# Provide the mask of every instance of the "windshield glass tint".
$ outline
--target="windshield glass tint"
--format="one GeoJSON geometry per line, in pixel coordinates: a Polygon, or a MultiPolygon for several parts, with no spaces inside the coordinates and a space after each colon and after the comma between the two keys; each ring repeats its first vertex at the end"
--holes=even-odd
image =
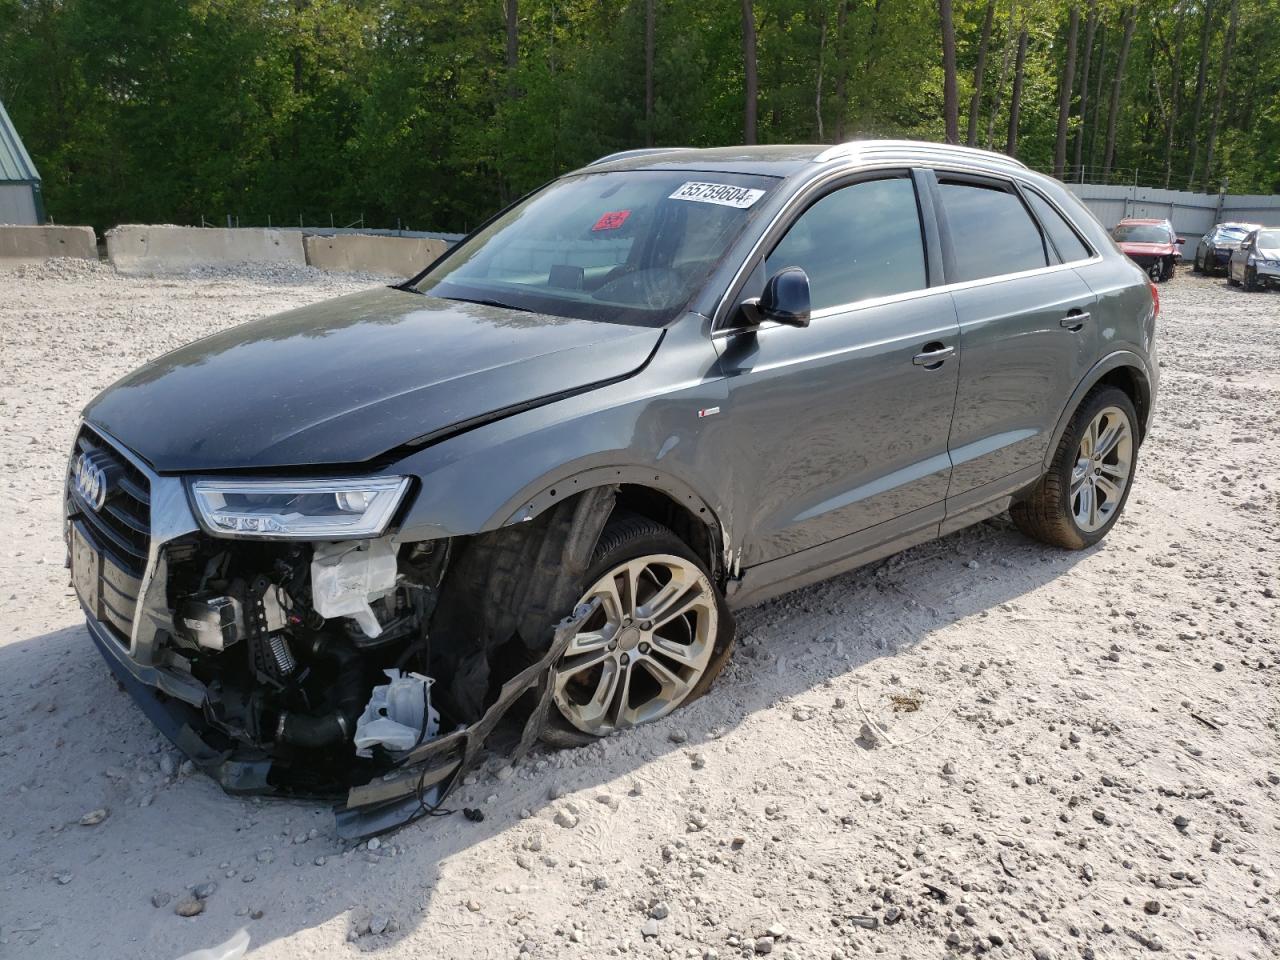
{"type": "Polygon", "coordinates": [[[1228,240],[1237,241],[1241,240],[1248,234],[1249,230],[1241,227],[1219,227],[1215,234],[1215,238],[1219,240],[1228,240]]]}
{"type": "Polygon", "coordinates": [[[1256,246],[1261,249],[1280,249],[1280,230],[1265,230],[1258,233],[1256,240],[1256,246]]]}
{"type": "Polygon", "coordinates": [[[682,310],[778,180],[761,176],[706,172],[622,171],[579,175],[556,182],[505,213],[461,245],[417,284],[418,291],[443,298],[484,302],[559,316],[651,325],[662,325],[682,310]]]}
{"type": "Polygon", "coordinates": [[[1119,242],[1168,244],[1172,242],[1169,229],[1165,226],[1145,224],[1121,224],[1116,227],[1113,232],[1114,239],[1119,242]]]}

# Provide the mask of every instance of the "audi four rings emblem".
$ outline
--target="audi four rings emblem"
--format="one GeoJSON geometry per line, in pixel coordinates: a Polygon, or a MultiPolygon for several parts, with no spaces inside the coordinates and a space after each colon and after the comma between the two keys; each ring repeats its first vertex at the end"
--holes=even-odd
{"type": "Polygon", "coordinates": [[[82,452],[76,459],[74,469],[74,481],[76,490],[82,500],[96,512],[100,510],[105,503],[108,483],[105,471],[102,467],[94,463],[87,453],[82,452]]]}

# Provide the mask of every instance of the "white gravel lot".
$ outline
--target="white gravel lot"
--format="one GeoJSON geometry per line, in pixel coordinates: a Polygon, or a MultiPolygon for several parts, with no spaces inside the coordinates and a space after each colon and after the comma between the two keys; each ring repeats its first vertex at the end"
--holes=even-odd
{"type": "Polygon", "coordinates": [[[124,279],[97,265],[58,263],[0,277],[0,957],[166,959],[249,930],[249,957],[573,957],[935,957],[972,952],[998,957],[1274,957],[1280,954],[1280,582],[1280,294],[1249,294],[1185,273],[1162,287],[1162,395],[1125,518],[1102,546],[1072,555],[1034,544],[996,520],[744,613],[736,657],[712,695],[662,723],[579,750],[532,757],[509,775],[497,757],[450,804],[484,809],[482,824],[455,816],[426,820],[369,847],[345,848],[333,838],[331,813],[321,805],[229,798],[205,777],[175,771],[175,753],[113,681],[87,637],[63,567],[59,493],[78,409],[119,374],[179,344],[249,318],[350,291],[377,280],[258,268],[157,279],[124,279]],[[905,746],[867,747],[860,704],[905,746]],[[202,884],[199,916],[180,917],[174,907],[202,884]]]}

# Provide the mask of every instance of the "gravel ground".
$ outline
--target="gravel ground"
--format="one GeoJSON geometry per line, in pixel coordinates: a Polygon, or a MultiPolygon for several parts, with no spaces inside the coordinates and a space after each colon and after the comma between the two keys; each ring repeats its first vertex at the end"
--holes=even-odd
{"type": "Polygon", "coordinates": [[[1162,287],[1162,396],[1125,518],[1102,546],[1073,555],[1043,548],[996,520],[744,613],[736,660],[710,696],[664,722],[580,750],[534,756],[513,771],[496,757],[452,802],[484,810],[483,823],[445,816],[353,849],[334,840],[330,813],[318,805],[236,799],[189,771],[112,680],[87,638],[61,562],[59,491],[78,409],[120,373],[176,345],[248,318],[361,288],[377,280],[255,267],[162,279],[124,279],[97,265],[60,263],[0,276],[0,463],[0,865],[0,956],[172,958],[248,928],[251,957],[605,957],[858,956],[1132,957],[1159,950],[1181,957],[1274,957],[1280,949],[1280,697],[1277,692],[1280,543],[1280,294],[1249,294],[1185,273],[1162,287]]]}

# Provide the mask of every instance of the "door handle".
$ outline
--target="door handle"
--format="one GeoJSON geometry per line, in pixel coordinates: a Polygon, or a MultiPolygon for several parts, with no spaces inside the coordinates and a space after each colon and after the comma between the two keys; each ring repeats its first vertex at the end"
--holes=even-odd
{"type": "Polygon", "coordinates": [[[945,346],[939,342],[934,342],[925,345],[924,350],[913,357],[913,364],[934,370],[955,353],[955,348],[951,346],[945,346]]]}
{"type": "Polygon", "coordinates": [[[1060,326],[1074,332],[1080,330],[1090,318],[1090,313],[1085,311],[1073,310],[1065,317],[1060,320],[1060,326]]]}

